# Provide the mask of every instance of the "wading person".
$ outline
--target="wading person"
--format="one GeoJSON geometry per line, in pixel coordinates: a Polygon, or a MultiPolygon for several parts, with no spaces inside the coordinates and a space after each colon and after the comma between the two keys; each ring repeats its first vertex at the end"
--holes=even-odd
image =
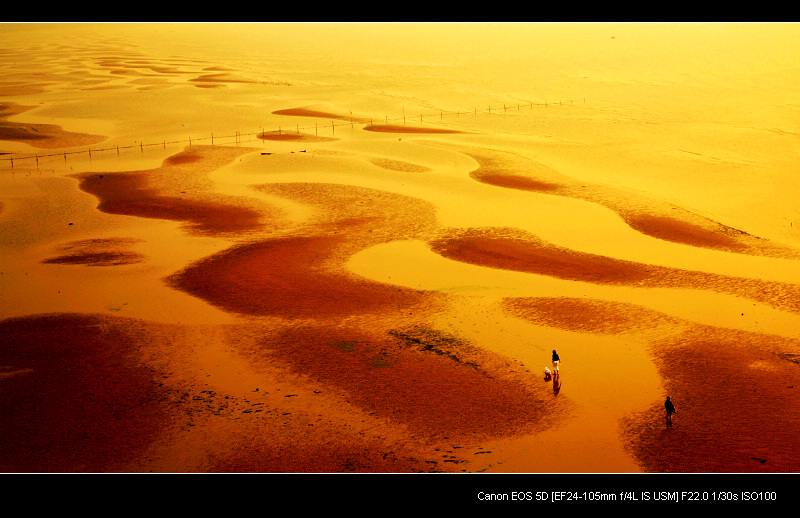
{"type": "Polygon", "coordinates": [[[675,408],[669,396],[667,396],[665,403],[666,416],[666,420],[667,424],[672,424],[672,414],[676,413],[675,408]]]}
{"type": "Polygon", "coordinates": [[[553,349],[552,353],[553,375],[556,376],[559,374],[559,367],[560,359],[558,354],[555,349],[554,351],[553,349]]]}

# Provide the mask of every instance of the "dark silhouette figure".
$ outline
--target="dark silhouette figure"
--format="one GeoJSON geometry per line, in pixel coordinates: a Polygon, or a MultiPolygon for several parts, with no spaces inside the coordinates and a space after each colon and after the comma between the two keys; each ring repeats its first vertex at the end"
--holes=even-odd
{"type": "Polygon", "coordinates": [[[668,425],[672,425],[672,414],[676,413],[675,408],[669,396],[668,395],[664,404],[666,412],[666,421],[668,425]]]}
{"type": "Polygon", "coordinates": [[[560,359],[558,354],[555,349],[552,352],[553,376],[558,376],[559,374],[559,367],[560,359]]]}

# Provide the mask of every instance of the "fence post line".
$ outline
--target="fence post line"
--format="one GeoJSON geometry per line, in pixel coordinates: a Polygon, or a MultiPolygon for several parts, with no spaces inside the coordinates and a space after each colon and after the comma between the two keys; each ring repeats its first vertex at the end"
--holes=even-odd
{"type": "MultiPolygon", "coordinates": [[[[91,146],[86,149],[79,151],[65,151],[48,154],[43,154],[42,157],[51,157],[60,155],[61,153],[66,164],[68,162],[67,155],[86,151],[90,160],[93,160],[93,156],[91,146]]],[[[551,104],[562,106],[568,102],[571,106],[576,102],[574,98],[570,98],[568,101],[560,100],[551,103],[546,100],[542,103],[529,101],[529,108],[533,110],[533,104],[542,105],[546,108],[551,104]]],[[[95,151],[105,151],[116,150],[117,156],[121,155],[120,146],[118,143],[111,147],[105,148],[95,149],[95,151]]],[[[35,152],[34,156],[16,157],[17,162],[22,158],[34,158],[36,161],[36,167],[40,166],[39,154],[35,152]]],[[[234,135],[236,145],[240,145],[243,140],[241,131],[236,131],[234,135]]],[[[430,113],[419,113],[419,119],[420,125],[424,124],[424,117],[427,115],[435,116],[435,112],[430,113]]],[[[3,157],[2,159],[7,159],[12,169],[16,168],[15,157],[3,157]]],[[[265,145],[266,128],[262,123],[262,129],[260,137],[262,140],[262,145],[265,145]]],[[[405,106],[402,106],[403,126],[408,123],[405,111],[405,106]]],[[[510,109],[513,109],[513,104],[503,103],[503,111],[506,112],[510,109]]],[[[210,131],[211,146],[215,146],[216,144],[214,132],[210,131]]],[[[448,111],[448,115],[454,114],[460,117],[461,113],[459,109],[455,111],[448,111]]],[[[319,135],[319,124],[315,120],[315,136],[319,135]]],[[[355,125],[355,120],[351,113],[350,120],[351,130],[355,125]]],[[[335,121],[331,120],[332,135],[335,135],[335,121]]],[[[122,146],[122,149],[131,149],[135,147],[135,142],[131,145],[122,146]]],[[[140,140],[139,144],[140,150],[143,154],[144,141],[140,140]]],[[[188,147],[193,147],[192,138],[188,136],[188,147]]],[[[517,102],[517,111],[521,110],[524,103],[517,102]]],[[[296,123],[296,133],[300,135],[299,123],[296,123]]],[[[166,150],[166,140],[162,139],[162,148],[166,150]]],[[[582,97],[576,101],[586,103],[586,98],[582,97]]],[[[440,109],[440,119],[444,118],[444,110],[440,109]]],[[[385,115],[384,122],[388,127],[388,115],[385,115]]],[[[282,128],[279,126],[277,133],[283,135],[282,128]]],[[[473,109],[473,113],[477,118],[477,106],[473,109]]],[[[487,108],[487,113],[491,114],[491,104],[487,108]]],[[[170,143],[187,142],[183,140],[177,140],[170,143]]],[[[374,119],[370,118],[369,123],[370,125],[374,124],[374,119]]],[[[153,143],[148,143],[148,146],[156,145],[154,141],[153,143]]],[[[465,109],[465,115],[469,113],[465,109]]],[[[494,112],[499,112],[496,108],[494,112]]],[[[205,140],[202,136],[200,140],[205,140]]],[[[291,129],[286,131],[290,133],[291,129]]]]}

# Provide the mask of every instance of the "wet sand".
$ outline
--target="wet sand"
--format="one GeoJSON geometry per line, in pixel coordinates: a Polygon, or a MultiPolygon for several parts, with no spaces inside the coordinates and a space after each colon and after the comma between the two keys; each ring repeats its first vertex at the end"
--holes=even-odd
{"type": "MultiPolygon", "coordinates": [[[[262,186],[264,190],[316,203],[323,209],[312,235],[296,232],[274,209],[246,208],[204,189],[205,173],[216,165],[253,149],[197,146],[167,158],[161,168],[150,171],[78,174],[78,188],[98,198],[97,210],[113,214],[178,221],[187,234],[233,236],[247,241],[187,266],[163,282],[233,314],[249,317],[244,324],[222,325],[212,331],[95,314],[50,314],[6,319],[2,341],[5,393],[11,403],[14,394],[26,394],[25,404],[4,406],[3,434],[22,439],[4,455],[3,471],[103,471],[416,472],[457,470],[468,460],[456,450],[480,447],[480,440],[536,430],[548,403],[537,380],[522,366],[482,351],[472,345],[429,327],[425,318],[446,302],[438,294],[394,287],[359,279],[341,265],[351,250],[378,243],[399,230],[406,235],[423,235],[435,229],[433,211],[424,204],[409,213],[413,200],[354,187],[280,184],[262,186]],[[229,349],[249,371],[243,379],[208,381],[197,370],[197,349],[229,349]],[[82,352],[53,359],[48,350],[69,351],[78,341],[82,352]],[[118,401],[119,392],[140,394],[134,402],[118,401]],[[215,436],[213,445],[198,446],[208,436],[215,436]],[[130,444],[113,441],[118,436],[130,437],[130,444]],[[187,342],[187,333],[200,342],[187,342]],[[58,412],[44,410],[54,404],[58,412]]],[[[104,267],[141,262],[147,258],[130,250],[132,239],[72,240],[42,263],[104,267]]]]}
{"type": "MultiPolygon", "coordinates": [[[[434,291],[393,286],[360,278],[344,268],[350,254],[399,237],[427,240],[435,253],[459,262],[597,284],[690,289],[700,286],[798,313],[798,286],[658,267],[564,250],[521,232],[446,229],[437,224],[433,208],[423,201],[346,185],[279,183],[258,186],[266,192],[313,205],[319,210],[313,222],[296,227],[280,211],[214,194],[204,180],[207,171],[252,149],[195,146],[166,159],[162,167],[148,171],[79,174],[76,187],[98,198],[97,211],[178,222],[187,234],[229,236],[240,242],[164,278],[162,282],[241,318],[241,323],[203,326],[170,325],[107,315],[62,313],[9,318],[3,322],[4,437],[17,437],[5,451],[3,471],[93,471],[424,472],[471,471],[493,441],[528,436],[553,424],[546,416],[572,412],[569,397],[556,398],[537,368],[483,349],[430,323],[453,301],[434,291]],[[246,372],[229,381],[221,364],[229,354],[246,372]],[[182,175],[179,193],[165,179],[182,175]]],[[[502,302],[506,313],[542,326],[601,335],[623,335],[647,327],[650,356],[680,410],[673,427],[665,430],[658,406],[625,417],[625,443],[645,471],[796,471],[797,446],[783,438],[799,424],[792,409],[798,405],[800,340],[700,326],[629,304],[582,299],[509,297],[502,302]],[[700,458],[681,454],[691,441],[712,441],[720,454],[700,458]],[[782,419],[750,419],[753,412],[782,419]]],[[[41,262],[112,268],[145,260],[130,239],[76,240],[41,262]]],[[[670,220],[652,228],[659,236],[685,242],[683,227],[670,220]]],[[[720,243],[710,232],[698,244],[731,248],[732,236],[720,243]]]]}
{"type": "MultiPolygon", "coordinates": [[[[108,158],[80,159],[0,171],[6,194],[0,197],[1,281],[6,292],[0,324],[0,472],[446,473],[511,472],[786,473],[800,471],[800,337],[800,249],[787,241],[770,239],[648,193],[578,176],[530,153],[488,120],[467,125],[391,123],[303,102],[283,91],[267,104],[281,131],[262,129],[249,143],[191,144],[108,158]],[[564,359],[557,379],[542,376],[554,348],[564,359]],[[669,394],[678,409],[671,427],[664,421],[663,400],[669,394]],[[348,123],[334,132],[315,131],[310,121],[348,123]]],[[[199,62],[126,58],[121,51],[98,62],[106,79],[89,87],[116,90],[191,87],[192,93],[284,85],[282,80],[256,82],[247,71],[199,62]]],[[[112,139],[37,122],[2,123],[0,145],[60,151],[112,139]]],[[[49,88],[33,81],[2,94],[13,100],[49,88]]],[[[25,121],[26,105],[1,99],[3,116],[25,121]]]]}

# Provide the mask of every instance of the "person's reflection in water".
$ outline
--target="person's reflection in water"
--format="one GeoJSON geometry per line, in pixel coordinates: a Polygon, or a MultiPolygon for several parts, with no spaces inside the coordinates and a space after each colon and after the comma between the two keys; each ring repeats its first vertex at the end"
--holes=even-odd
{"type": "Polygon", "coordinates": [[[558,396],[561,386],[561,380],[560,376],[557,375],[553,377],[553,390],[554,396],[558,396]]]}

